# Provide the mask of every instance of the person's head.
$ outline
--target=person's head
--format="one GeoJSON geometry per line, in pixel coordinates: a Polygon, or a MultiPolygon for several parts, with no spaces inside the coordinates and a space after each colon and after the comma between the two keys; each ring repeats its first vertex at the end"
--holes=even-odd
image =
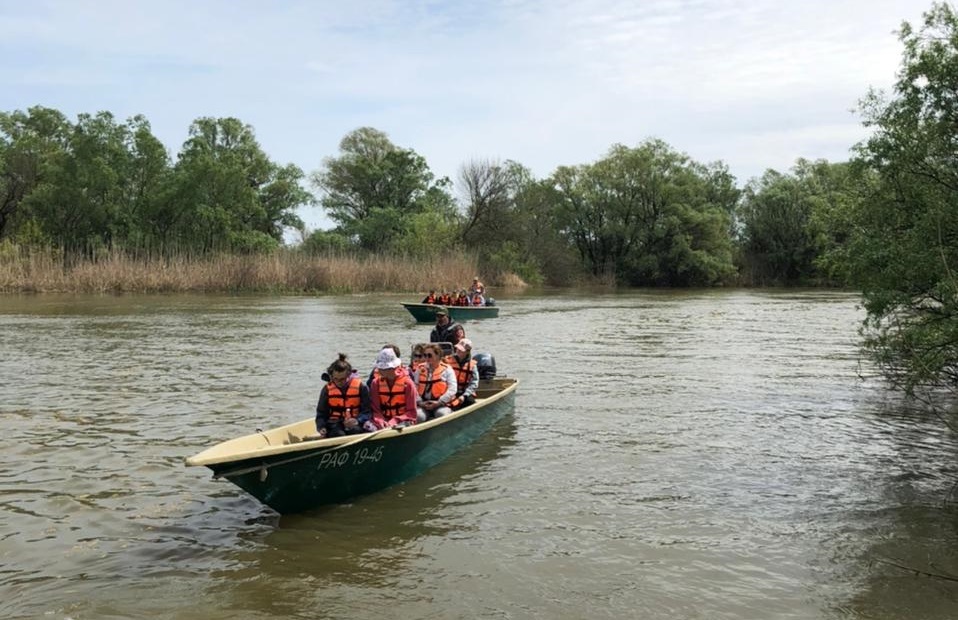
{"type": "Polygon", "coordinates": [[[401,359],[401,350],[396,344],[388,343],[382,346],[381,350],[390,349],[395,353],[396,357],[401,359]]]}
{"type": "Polygon", "coordinates": [[[394,378],[396,369],[402,364],[401,360],[394,349],[387,346],[382,349],[377,356],[375,367],[379,372],[381,376],[390,379],[394,378]]]}
{"type": "Polygon", "coordinates": [[[436,367],[443,358],[442,349],[438,344],[433,343],[425,344],[423,351],[424,359],[429,366],[436,367]]]}
{"type": "Polygon", "coordinates": [[[476,276],[473,280],[473,282],[474,284],[479,283],[479,278],[477,277],[476,276]]]}
{"type": "Polygon", "coordinates": [[[353,371],[353,369],[345,354],[339,353],[337,359],[329,365],[326,373],[331,381],[340,386],[344,385],[347,379],[353,371]]]}
{"type": "Polygon", "coordinates": [[[440,326],[446,326],[449,322],[448,310],[444,307],[439,307],[436,311],[436,323],[440,326]]]}
{"type": "Polygon", "coordinates": [[[466,338],[462,338],[454,347],[454,354],[460,359],[467,359],[471,356],[472,348],[472,343],[470,339],[466,338]]]}
{"type": "Polygon", "coordinates": [[[457,324],[452,331],[451,337],[451,341],[454,345],[465,337],[465,331],[462,325],[457,324]]]}
{"type": "Polygon", "coordinates": [[[411,355],[412,363],[417,363],[422,361],[423,357],[423,351],[426,344],[418,343],[413,346],[411,355]]]}

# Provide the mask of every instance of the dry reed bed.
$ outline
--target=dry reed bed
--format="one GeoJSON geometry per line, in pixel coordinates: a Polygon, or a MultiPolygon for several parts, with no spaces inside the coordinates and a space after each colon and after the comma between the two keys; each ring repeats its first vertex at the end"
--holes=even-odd
{"type": "Polygon", "coordinates": [[[374,256],[363,258],[340,256],[314,257],[295,252],[282,252],[271,255],[242,256],[224,255],[201,259],[185,257],[137,259],[116,252],[77,262],[67,262],[56,252],[0,254],[0,292],[58,292],[81,293],[132,292],[144,293],[167,292],[315,292],[348,293],[395,291],[420,291],[468,287],[476,273],[476,257],[460,254],[421,259],[374,256]]]}

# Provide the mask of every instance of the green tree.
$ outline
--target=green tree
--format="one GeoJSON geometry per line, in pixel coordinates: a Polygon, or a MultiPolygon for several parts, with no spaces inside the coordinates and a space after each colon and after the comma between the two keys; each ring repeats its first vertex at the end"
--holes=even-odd
{"type": "MultiPolygon", "coordinates": [[[[450,184],[447,178],[435,180],[424,158],[410,149],[402,149],[393,144],[385,133],[369,127],[363,127],[347,134],[340,143],[340,156],[326,158],[321,169],[311,175],[312,183],[323,192],[320,203],[341,232],[354,240],[359,248],[376,251],[393,251],[404,245],[403,240],[415,228],[421,230],[427,221],[439,220],[438,230],[446,229],[457,220],[454,202],[448,190],[450,184]],[[427,213],[434,214],[427,218],[418,217],[427,213]]],[[[454,241],[446,238],[427,239],[438,248],[454,241]]],[[[431,224],[425,228],[436,228],[431,224]]]]}
{"type": "Polygon", "coordinates": [[[153,220],[154,228],[166,244],[183,246],[196,250],[267,251],[281,244],[284,226],[301,228],[303,223],[295,213],[297,207],[311,202],[312,196],[298,184],[304,175],[298,167],[291,165],[281,167],[271,161],[262,150],[251,127],[234,118],[199,118],[191,125],[188,139],[183,146],[175,166],[170,191],[161,209],[153,220]]]}
{"type": "Polygon", "coordinates": [[[789,174],[768,169],[762,177],[747,184],[737,215],[740,228],[744,268],[749,283],[782,285],[803,284],[807,285],[840,284],[846,282],[843,258],[846,254],[846,244],[850,228],[848,217],[861,197],[865,180],[851,164],[799,159],[789,174]]]}
{"type": "Polygon", "coordinates": [[[751,181],[746,187],[739,213],[741,224],[746,267],[751,284],[794,284],[810,277],[813,270],[813,262],[818,255],[816,236],[810,225],[812,218],[811,203],[800,181],[796,177],[768,169],[760,179],[751,181]]]}
{"type": "Polygon", "coordinates": [[[930,387],[958,388],[958,209],[958,133],[958,18],[950,5],[936,2],[925,15],[918,30],[905,22],[899,35],[904,47],[902,65],[891,97],[873,91],[861,102],[866,124],[874,129],[872,137],[859,146],[860,163],[876,173],[876,186],[853,214],[848,256],[850,275],[861,288],[868,319],[863,329],[867,349],[873,354],[894,384],[911,393],[930,387]]]}
{"type": "Polygon", "coordinates": [[[338,254],[346,253],[350,248],[349,238],[338,231],[316,230],[307,236],[299,250],[311,255],[338,254]]]}
{"type": "Polygon", "coordinates": [[[701,166],[659,140],[650,140],[633,149],[615,144],[604,158],[590,165],[558,168],[551,179],[560,198],[558,222],[593,275],[599,277],[614,277],[631,285],[682,286],[715,284],[729,279],[733,274],[730,220],[726,177],[714,172],[722,168],[701,166]]]}
{"type": "Polygon", "coordinates": [[[131,155],[128,145],[131,137],[129,125],[117,123],[111,113],[101,112],[95,115],[79,114],[77,123],[69,129],[66,148],[48,156],[44,163],[44,178],[31,193],[27,200],[32,214],[40,224],[47,238],[70,253],[91,251],[99,247],[112,247],[121,231],[121,214],[129,208],[126,186],[131,170],[131,155]]]}
{"type": "Polygon", "coordinates": [[[157,211],[163,207],[172,172],[170,157],[165,146],[153,135],[148,121],[143,116],[137,116],[128,121],[127,147],[129,152],[129,166],[123,187],[125,196],[124,204],[125,208],[121,211],[117,227],[124,246],[129,251],[150,250],[155,236],[154,218],[157,211]]]}
{"type": "Polygon", "coordinates": [[[29,238],[19,238],[24,242],[43,241],[39,224],[28,209],[28,197],[48,176],[51,162],[66,151],[71,125],[64,115],[57,110],[36,106],[22,112],[0,113],[0,238],[15,238],[20,227],[22,232],[31,231],[29,238]]]}

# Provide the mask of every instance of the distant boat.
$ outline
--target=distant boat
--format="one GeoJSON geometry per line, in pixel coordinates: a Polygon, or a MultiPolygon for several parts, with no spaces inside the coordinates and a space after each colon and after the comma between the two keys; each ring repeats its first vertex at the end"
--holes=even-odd
{"type": "Polygon", "coordinates": [[[222,442],[185,460],[186,466],[205,466],[212,470],[215,478],[225,478],[281,514],[300,512],[328,504],[339,503],[380,490],[418,475],[439,463],[482,435],[514,407],[514,397],[519,381],[513,378],[498,377],[491,379],[481,379],[474,404],[440,418],[398,429],[385,429],[374,432],[335,438],[318,439],[314,418],[222,442]]]}
{"type": "Polygon", "coordinates": [[[402,303],[403,307],[410,312],[417,322],[424,323],[428,323],[435,322],[436,310],[441,307],[446,308],[451,319],[457,321],[480,319],[494,318],[498,317],[499,311],[499,306],[444,306],[420,303],[402,303]]]}

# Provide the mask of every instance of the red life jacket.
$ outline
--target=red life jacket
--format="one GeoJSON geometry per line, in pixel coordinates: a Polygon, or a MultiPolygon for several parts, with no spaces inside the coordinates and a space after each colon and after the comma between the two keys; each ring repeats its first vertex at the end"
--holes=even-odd
{"type": "Polygon", "coordinates": [[[378,383],[378,397],[383,418],[388,420],[394,417],[402,415],[406,408],[405,388],[408,378],[406,373],[397,377],[391,388],[385,380],[380,377],[378,383]]]}
{"type": "Polygon", "coordinates": [[[327,385],[327,399],[329,410],[328,422],[337,422],[347,417],[358,418],[360,407],[360,393],[362,382],[360,378],[355,377],[347,382],[345,392],[338,387],[334,382],[330,381],[327,385]]]}

